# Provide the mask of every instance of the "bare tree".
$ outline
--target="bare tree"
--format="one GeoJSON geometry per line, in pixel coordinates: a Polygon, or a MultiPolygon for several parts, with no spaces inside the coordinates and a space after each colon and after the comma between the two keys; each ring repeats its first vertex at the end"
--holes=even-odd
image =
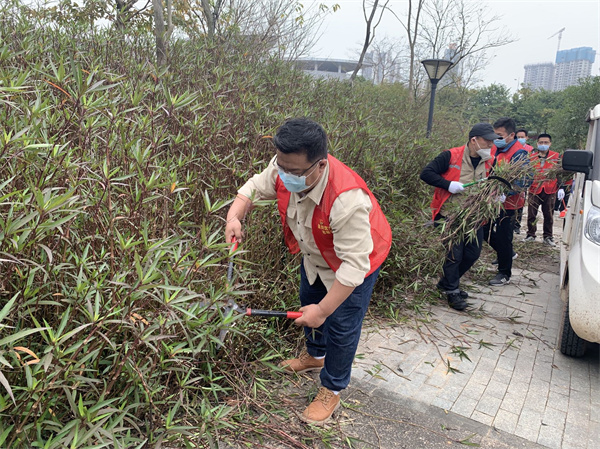
{"type": "Polygon", "coordinates": [[[227,43],[233,35],[244,36],[249,51],[271,51],[279,56],[292,59],[305,54],[313,47],[319,36],[321,26],[326,15],[337,10],[340,6],[336,5],[331,7],[317,3],[307,6],[296,0],[186,0],[185,15],[195,18],[202,32],[211,38],[218,37],[222,43],[227,43]]]}
{"type": "Polygon", "coordinates": [[[366,54],[375,37],[375,30],[381,21],[384,12],[390,0],[385,0],[385,3],[380,7],[379,16],[375,22],[375,17],[377,16],[379,5],[379,0],[374,0],[371,6],[371,10],[369,14],[367,14],[367,0],[363,0],[363,13],[366,23],[366,27],[365,38],[362,50],[359,57],[359,60],[350,78],[352,82],[356,77],[358,72],[362,67],[364,60],[366,54]]]}
{"type": "Polygon", "coordinates": [[[201,0],[201,11],[205,21],[206,25],[206,31],[209,38],[210,39],[214,38],[216,31],[216,29],[223,6],[223,0],[218,0],[214,1],[212,5],[209,0],[201,0]]]}
{"type": "Polygon", "coordinates": [[[429,50],[430,57],[435,58],[442,57],[453,61],[455,67],[446,75],[455,84],[466,88],[476,80],[476,73],[484,68],[487,59],[486,51],[511,43],[514,39],[505,35],[495,25],[499,20],[499,16],[490,14],[488,8],[485,4],[461,0],[429,0],[424,9],[423,25],[421,27],[420,38],[429,50]]]}
{"type": "Polygon", "coordinates": [[[115,0],[115,17],[114,24],[117,29],[123,29],[130,20],[144,11],[148,7],[152,0],[147,0],[144,6],[140,8],[136,8],[134,7],[138,0],[115,0]]]}
{"type": "Polygon", "coordinates": [[[408,85],[409,91],[416,91],[415,86],[415,81],[417,46],[419,39],[419,28],[421,24],[421,15],[424,6],[425,0],[408,0],[408,9],[406,18],[403,21],[393,10],[389,9],[392,14],[401,24],[406,32],[409,50],[409,66],[408,85]]]}
{"type": "Polygon", "coordinates": [[[371,50],[369,53],[372,64],[373,76],[373,81],[377,84],[396,82],[405,79],[403,72],[404,62],[406,59],[403,42],[400,40],[394,40],[386,37],[380,40],[374,40],[371,46],[371,50]]]}
{"type": "Polygon", "coordinates": [[[162,0],[153,0],[153,7],[155,27],[156,52],[157,58],[157,65],[160,67],[166,65],[168,56],[167,49],[167,43],[174,29],[172,19],[172,0],[166,0],[167,14],[167,25],[165,29],[165,25],[163,6],[162,0]]]}
{"type": "Polygon", "coordinates": [[[445,58],[453,61],[454,67],[446,76],[455,84],[465,87],[477,80],[476,73],[485,67],[486,51],[515,41],[499,32],[493,25],[498,22],[499,17],[489,13],[488,7],[484,4],[467,0],[408,0],[408,10],[406,15],[402,17],[390,9],[391,14],[402,24],[407,36],[409,53],[408,62],[409,72],[407,81],[408,87],[416,96],[424,79],[419,68],[419,60],[426,58],[445,58]]]}

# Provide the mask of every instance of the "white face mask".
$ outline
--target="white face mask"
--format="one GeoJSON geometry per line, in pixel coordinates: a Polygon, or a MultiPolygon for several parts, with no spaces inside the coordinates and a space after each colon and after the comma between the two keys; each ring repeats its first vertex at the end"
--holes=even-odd
{"type": "Polygon", "coordinates": [[[480,156],[483,162],[490,160],[492,158],[491,153],[491,148],[481,148],[478,143],[476,139],[475,142],[479,148],[476,152],[478,156],[480,156]]]}

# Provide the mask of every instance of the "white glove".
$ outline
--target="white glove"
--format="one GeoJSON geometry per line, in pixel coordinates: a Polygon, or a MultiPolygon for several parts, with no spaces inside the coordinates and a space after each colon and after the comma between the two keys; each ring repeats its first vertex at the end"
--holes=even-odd
{"type": "Polygon", "coordinates": [[[559,201],[563,200],[565,196],[565,192],[564,189],[559,189],[557,193],[557,198],[559,201]]]}
{"type": "Polygon", "coordinates": [[[464,191],[464,188],[462,183],[454,181],[451,181],[449,186],[448,191],[453,194],[456,194],[461,192],[464,191]]]}
{"type": "Polygon", "coordinates": [[[505,194],[501,194],[498,198],[498,200],[500,203],[504,203],[506,199],[506,195],[505,194]]]}

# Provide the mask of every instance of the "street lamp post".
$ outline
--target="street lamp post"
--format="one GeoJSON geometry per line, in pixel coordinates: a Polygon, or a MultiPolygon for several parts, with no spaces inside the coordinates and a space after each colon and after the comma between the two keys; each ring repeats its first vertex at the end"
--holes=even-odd
{"type": "Polygon", "coordinates": [[[429,138],[431,133],[434,107],[435,94],[438,83],[444,75],[451,67],[453,65],[453,61],[442,59],[429,59],[421,61],[424,66],[430,80],[431,84],[430,104],[426,136],[429,138]]]}

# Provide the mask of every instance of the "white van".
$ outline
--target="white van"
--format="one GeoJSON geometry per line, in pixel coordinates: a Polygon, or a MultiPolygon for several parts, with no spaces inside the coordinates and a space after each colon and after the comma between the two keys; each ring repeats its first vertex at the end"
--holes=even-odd
{"type": "Polygon", "coordinates": [[[564,169],[577,172],[575,178],[564,224],[561,249],[560,279],[561,283],[561,298],[564,303],[563,321],[559,337],[560,349],[563,354],[576,357],[583,356],[588,342],[600,343],[600,129],[600,104],[589,111],[588,117],[589,127],[586,150],[566,150],[563,156],[562,165],[564,169]]]}

